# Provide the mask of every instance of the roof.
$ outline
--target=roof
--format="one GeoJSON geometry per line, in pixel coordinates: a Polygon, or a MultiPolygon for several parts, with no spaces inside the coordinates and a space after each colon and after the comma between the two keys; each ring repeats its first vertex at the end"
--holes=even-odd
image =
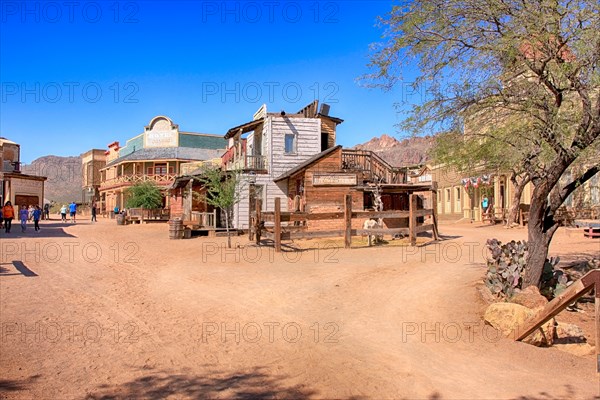
{"type": "Polygon", "coordinates": [[[242,134],[253,130],[261,124],[263,123],[264,119],[264,117],[259,119],[255,120],[239,125],[228,130],[224,137],[226,138],[224,139],[229,139],[240,131],[241,128],[242,132],[242,134]]]}
{"type": "Polygon", "coordinates": [[[4,137],[0,137],[0,144],[4,144],[4,143],[9,144],[13,144],[17,145],[15,144],[18,144],[4,137]]]}
{"type": "Polygon", "coordinates": [[[337,145],[326,150],[313,156],[302,163],[293,168],[289,170],[285,173],[278,177],[274,179],[274,183],[288,178],[299,172],[314,163],[333,152],[342,148],[342,145],[337,145]]]}
{"type": "Polygon", "coordinates": [[[176,147],[169,147],[165,148],[143,148],[116,159],[108,163],[105,167],[109,167],[120,163],[126,161],[164,160],[206,160],[220,157],[225,150],[226,149],[206,149],[198,148],[176,147]]]}

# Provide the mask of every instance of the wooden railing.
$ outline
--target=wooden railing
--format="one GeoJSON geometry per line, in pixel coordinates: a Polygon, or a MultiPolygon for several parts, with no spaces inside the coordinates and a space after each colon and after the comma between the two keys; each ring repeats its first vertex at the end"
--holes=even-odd
{"type": "Polygon", "coordinates": [[[405,183],[405,179],[406,175],[403,169],[393,167],[380,157],[371,151],[360,150],[342,149],[342,169],[350,171],[359,171],[366,175],[368,179],[373,179],[383,183],[405,183]]]}
{"type": "Polygon", "coordinates": [[[131,185],[142,182],[152,181],[160,185],[165,185],[173,182],[177,175],[175,174],[130,174],[118,176],[114,178],[106,180],[101,183],[100,187],[104,188],[121,185],[131,185]]]}
{"type": "Polygon", "coordinates": [[[164,221],[169,220],[170,216],[170,209],[157,209],[135,208],[126,209],[126,216],[127,220],[132,221],[139,221],[141,222],[149,220],[160,220],[164,221]]]}
{"type": "Polygon", "coordinates": [[[243,155],[232,159],[224,165],[226,170],[236,170],[236,169],[244,171],[261,171],[267,169],[267,164],[265,156],[243,155]]]}
{"type": "Polygon", "coordinates": [[[198,226],[202,228],[216,228],[216,211],[210,212],[205,212],[191,211],[190,225],[198,226]]]}

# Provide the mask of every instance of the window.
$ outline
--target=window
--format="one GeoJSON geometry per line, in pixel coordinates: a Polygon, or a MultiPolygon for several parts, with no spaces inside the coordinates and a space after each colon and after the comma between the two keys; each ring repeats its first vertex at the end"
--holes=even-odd
{"type": "Polygon", "coordinates": [[[293,153],[296,151],[296,136],[295,134],[291,134],[287,133],[289,134],[285,134],[285,152],[286,154],[293,153]]]}
{"type": "Polygon", "coordinates": [[[167,165],[165,164],[155,164],[154,171],[155,174],[158,175],[166,175],[167,173],[167,165]]]}
{"type": "Polygon", "coordinates": [[[450,188],[447,188],[446,191],[446,202],[450,202],[451,200],[451,192],[450,188]]]}

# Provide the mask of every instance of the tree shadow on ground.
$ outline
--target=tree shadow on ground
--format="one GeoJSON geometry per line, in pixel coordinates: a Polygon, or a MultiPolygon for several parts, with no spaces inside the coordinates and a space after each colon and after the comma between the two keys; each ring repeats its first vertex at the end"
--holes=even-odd
{"type": "Polygon", "coordinates": [[[85,400],[104,400],[126,398],[161,399],[171,396],[186,398],[224,398],[247,399],[280,398],[306,399],[319,394],[303,385],[286,386],[283,381],[287,378],[283,376],[276,377],[264,372],[264,368],[257,367],[249,372],[223,373],[215,373],[202,376],[195,376],[184,374],[172,374],[162,371],[158,371],[150,374],[116,386],[101,385],[96,393],[89,393],[85,400]]]}
{"type": "Polygon", "coordinates": [[[0,379],[0,394],[4,392],[13,392],[26,390],[28,385],[32,383],[40,377],[40,375],[34,375],[21,381],[16,380],[12,380],[0,379]]]}
{"type": "MultiPolygon", "coordinates": [[[[574,387],[571,385],[564,385],[564,394],[558,395],[554,395],[550,393],[546,392],[541,392],[535,395],[528,395],[520,396],[512,398],[512,400],[555,400],[570,399],[593,400],[600,400],[600,396],[593,396],[582,397],[577,394],[574,387]]],[[[430,400],[444,400],[444,397],[438,392],[434,392],[425,399],[430,400]]],[[[407,400],[409,398],[403,398],[407,400]]]]}

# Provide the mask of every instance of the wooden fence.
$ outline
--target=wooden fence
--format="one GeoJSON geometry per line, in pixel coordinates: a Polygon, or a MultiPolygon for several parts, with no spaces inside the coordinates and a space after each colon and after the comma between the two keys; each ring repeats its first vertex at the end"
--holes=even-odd
{"type": "MultiPolygon", "coordinates": [[[[340,237],[344,237],[345,248],[350,248],[352,243],[352,236],[396,234],[409,235],[410,245],[415,246],[417,234],[421,232],[431,231],[435,240],[439,238],[437,223],[437,214],[435,209],[417,209],[417,195],[409,194],[409,211],[352,211],[352,195],[345,195],[344,212],[313,213],[297,212],[281,212],[281,198],[275,198],[275,212],[261,212],[261,201],[257,200],[256,209],[252,214],[252,221],[248,239],[253,240],[258,244],[262,238],[273,239],[275,246],[275,252],[281,252],[281,240],[340,237]],[[408,219],[408,227],[399,228],[352,229],[352,219],[370,219],[372,218],[383,218],[408,219]],[[345,229],[322,231],[308,231],[307,221],[330,220],[343,220],[345,229]],[[432,216],[432,224],[418,224],[417,217],[432,216]],[[265,222],[272,223],[272,226],[265,226],[265,222]],[[281,223],[287,223],[286,227],[281,223]]],[[[436,193],[433,192],[432,204],[437,204],[436,193]]]]}

